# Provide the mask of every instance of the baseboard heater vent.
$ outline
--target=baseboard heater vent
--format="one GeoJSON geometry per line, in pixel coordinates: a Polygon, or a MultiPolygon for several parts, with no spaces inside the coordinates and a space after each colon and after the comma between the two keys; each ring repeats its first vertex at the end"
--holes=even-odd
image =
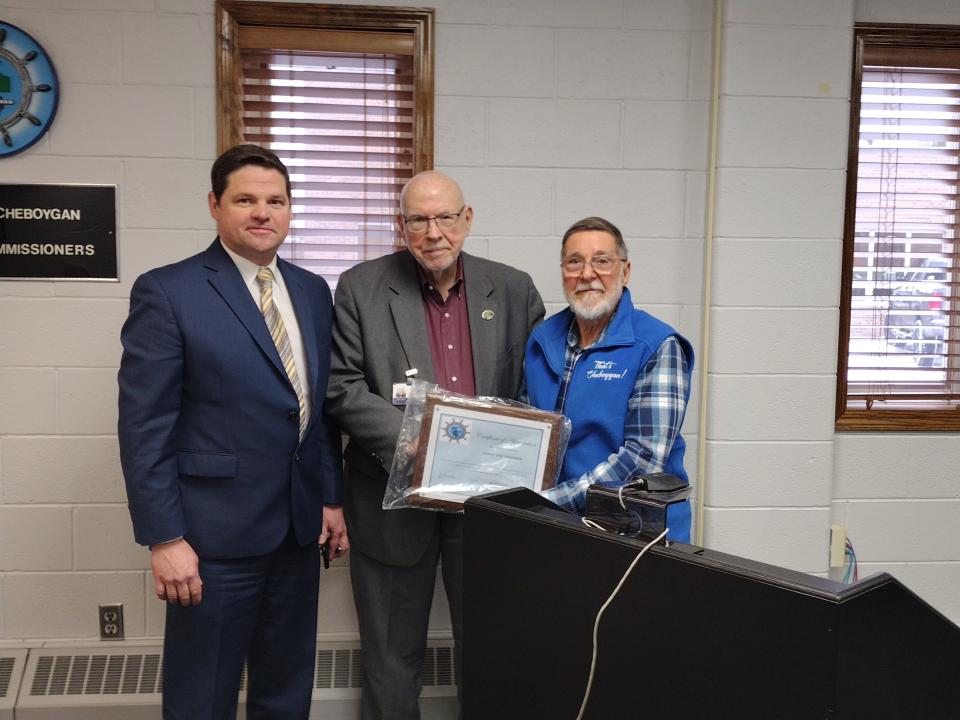
{"type": "Polygon", "coordinates": [[[359,648],[345,646],[337,649],[317,647],[314,681],[314,688],[319,690],[326,689],[362,688],[363,676],[359,648]]]}
{"type": "Polygon", "coordinates": [[[162,692],[161,655],[158,648],[156,652],[111,654],[56,654],[38,653],[29,691],[31,696],[71,695],[154,694],[162,692]]]}
{"type": "Polygon", "coordinates": [[[14,720],[14,709],[29,650],[20,650],[0,649],[0,720],[14,720]]]}
{"type": "Polygon", "coordinates": [[[453,654],[452,644],[448,644],[428,647],[421,678],[422,683],[424,687],[434,687],[455,686],[453,654]]]}
{"type": "Polygon", "coordinates": [[[35,648],[30,650],[16,706],[16,720],[137,720],[154,720],[158,717],[162,687],[161,647],[155,646],[115,645],[108,647],[35,648]]]}
{"type": "MultiPolygon", "coordinates": [[[[158,646],[115,646],[108,648],[37,648],[21,651],[21,659],[0,651],[0,720],[12,720],[14,714],[4,715],[4,683],[10,688],[8,692],[17,720],[153,720],[159,716],[163,685],[162,649],[158,646]]],[[[351,718],[357,716],[363,679],[359,648],[357,642],[320,642],[317,646],[311,718],[351,718]]],[[[430,641],[422,675],[424,717],[431,717],[430,705],[440,703],[447,709],[455,697],[452,640],[430,641]]],[[[240,689],[241,719],[247,690],[247,673],[244,667],[240,689]]]]}

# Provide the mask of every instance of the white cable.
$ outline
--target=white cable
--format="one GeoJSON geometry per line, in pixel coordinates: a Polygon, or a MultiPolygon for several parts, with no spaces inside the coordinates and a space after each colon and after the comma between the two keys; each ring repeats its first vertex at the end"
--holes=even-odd
{"type": "Polygon", "coordinates": [[[583,524],[598,530],[606,531],[606,529],[599,524],[592,520],[586,517],[580,517],[583,524]]]}
{"type": "Polygon", "coordinates": [[[603,614],[619,592],[636,565],[647,551],[665,537],[669,530],[667,527],[660,535],[646,545],[634,559],[607,600],[601,607],[596,616],[593,631],[593,649],[589,675],[583,699],[576,720],[582,720],[588,701],[592,687],[598,655],[598,632],[599,624],[603,614]]]}

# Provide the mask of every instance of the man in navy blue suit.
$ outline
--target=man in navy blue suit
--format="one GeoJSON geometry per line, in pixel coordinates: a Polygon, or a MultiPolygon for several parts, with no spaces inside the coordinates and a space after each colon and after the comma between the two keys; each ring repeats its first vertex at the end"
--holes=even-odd
{"type": "Polygon", "coordinates": [[[277,250],[287,236],[291,217],[290,181],[285,165],[271,152],[254,145],[239,145],[219,156],[211,171],[210,213],[217,223],[218,237],[204,253],[139,276],[132,289],[129,315],[122,332],[123,353],[119,374],[119,442],[135,539],[150,548],[156,596],[168,603],[164,647],[164,718],[190,720],[235,718],[243,659],[248,665],[247,719],[308,718],[314,668],[320,548],[325,542],[335,558],[349,547],[341,506],[342,484],[339,432],[323,414],[329,367],[332,302],[325,280],[276,257],[277,250]]]}

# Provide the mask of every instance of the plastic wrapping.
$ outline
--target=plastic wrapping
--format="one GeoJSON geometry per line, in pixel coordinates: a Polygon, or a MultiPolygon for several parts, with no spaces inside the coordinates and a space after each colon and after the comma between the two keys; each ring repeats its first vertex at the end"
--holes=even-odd
{"type": "Polygon", "coordinates": [[[463,502],[474,495],[512,487],[527,487],[538,492],[556,485],[571,430],[571,422],[561,414],[540,410],[516,401],[490,397],[468,397],[420,380],[414,380],[408,390],[404,416],[383,501],[383,509],[415,508],[445,511],[461,511],[463,502]]]}

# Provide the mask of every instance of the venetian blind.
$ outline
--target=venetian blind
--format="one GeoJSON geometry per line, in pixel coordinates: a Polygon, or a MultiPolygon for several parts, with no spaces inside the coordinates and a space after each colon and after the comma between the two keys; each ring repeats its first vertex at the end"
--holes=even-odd
{"type": "MultiPolygon", "coordinates": [[[[358,262],[393,252],[397,237],[395,223],[400,188],[413,175],[413,128],[414,96],[413,59],[410,54],[283,50],[251,47],[247,37],[242,50],[242,121],[244,140],[272,149],[290,169],[293,198],[293,220],[288,238],[279,255],[326,278],[333,289],[340,274],[358,262]]],[[[328,37],[347,33],[325,32],[328,37]]]]}
{"type": "Polygon", "coordinates": [[[860,93],[855,210],[852,244],[852,279],[847,367],[847,405],[868,408],[879,402],[886,408],[951,407],[960,397],[958,369],[960,320],[960,254],[958,248],[960,181],[960,51],[890,47],[864,48],[860,93]]]}

